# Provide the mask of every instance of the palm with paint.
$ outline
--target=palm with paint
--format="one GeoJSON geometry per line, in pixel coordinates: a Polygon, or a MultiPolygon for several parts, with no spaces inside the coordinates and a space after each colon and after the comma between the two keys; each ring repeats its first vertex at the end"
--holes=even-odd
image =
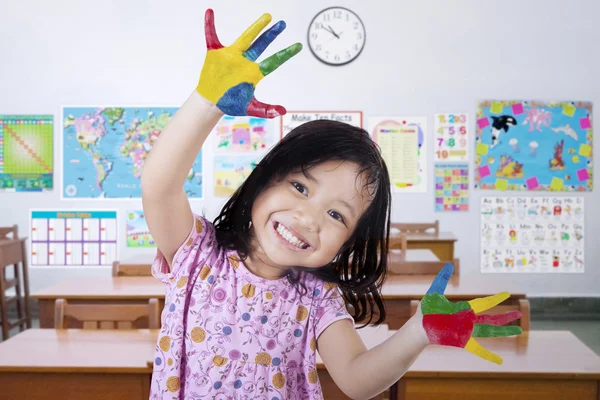
{"type": "Polygon", "coordinates": [[[502,358],[481,346],[474,338],[479,337],[502,337],[522,334],[522,328],[517,326],[502,326],[521,317],[521,313],[517,311],[511,311],[506,313],[495,315],[477,314],[499,304],[509,297],[509,292],[504,292],[491,296],[467,301],[451,302],[443,295],[448,282],[454,271],[452,264],[447,263],[437,275],[428,291],[420,303],[417,312],[422,314],[423,326],[431,344],[435,344],[447,346],[460,347],[484,359],[502,365],[502,358]]]}
{"type": "Polygon", "coordinates": [[[202,96],[217,106],[223,113],[233,116],[255,116],[265,118],[274,118],[286,113],[285,107],[262,103],[254,97],[255,88],[259,81],[272,72],[296,54],[302,49],[302,45],[298,43],[278,52],[259,63],[254,63],[268,46],[285,28],[285,21],[280,21],[267,30],[255,42],[254,40],[258,35],[271,21],[271,17],[268,13],[261,16],[230,46],[225,47],[220,43],[215,30],[213,10],[207,9],[205,16],[205,31],[207,50],[204,66],[201,72],[197,90],[202,96]]]}

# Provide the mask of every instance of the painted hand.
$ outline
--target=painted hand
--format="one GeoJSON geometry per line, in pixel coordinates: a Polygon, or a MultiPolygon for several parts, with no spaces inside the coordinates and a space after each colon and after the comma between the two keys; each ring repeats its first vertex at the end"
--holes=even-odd
{"type": "Polygon", "coordinates": [[[253,24],[230,46],[224,47],[220,42],[217,36],[214,23],[214,14],[212,9],[207,9],[205,16],[205,33],[207,48],[206,58],[200,75],[197,91],[205,98],[217,106],[223,113],[233,116],[255,116],[265,118],[274,118],[287,113],[284,107],[265,104],[258,101],[254,96],[255,87],[261,79],[275,70],[281,65],[295,55],[302,49],[302,45],[298,43],[276,53],[258,64],[254,62],[264,51],[268,46],[285,28],[285,21],[280,21],[263,33],[256,41],[252,42],[256,37],[270,22],[272,17],[268,14],[264,14],[253,24]]]}
{"type": "Polygon", "coordinates": [[[513,311],[502,314],[494,315],[477,314],[493,307],[510,297],[508,292],[503,292],[492,296],[453,303],[447,300],[443,294],[448,282],[454,271],[453,264],[446,263],[434,280],[430,288],[420,303],[421,311],[423,315],[423,326],[431,344],[460,347],[484,359],[502,365],[502,358],[481,346],[474,338],[479,337],[499,337],[517,335],[522,333],[522,328],[517,326],[502,326],[521,317],[521,312],[513,311]]]}

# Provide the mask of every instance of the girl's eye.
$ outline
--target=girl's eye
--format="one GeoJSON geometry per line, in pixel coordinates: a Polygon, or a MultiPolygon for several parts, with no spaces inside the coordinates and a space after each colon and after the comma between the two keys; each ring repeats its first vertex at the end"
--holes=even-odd
{"type": "Polygon", "coordinates": [[[333,211],[330,211],[329,214],[331,216],[335,219],[340,221],[340,222],[344,223],[344,219],[342,215],[337,212],[333,211]]]}
{"type": "Polygon", "coordinates": [[[296,189],[299,192],[304,195],[307,195],[307,193],[305,193],[306,189],[303,185],[297,182],[292,182],[292,184],[296,189]]]}

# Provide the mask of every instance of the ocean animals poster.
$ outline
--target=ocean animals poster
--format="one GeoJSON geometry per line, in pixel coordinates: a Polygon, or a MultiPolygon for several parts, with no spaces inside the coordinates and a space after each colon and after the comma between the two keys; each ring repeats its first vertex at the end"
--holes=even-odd
{"type": "Polygon", "coordinates": [[[397,117],[370,117],[368,125],[372,138],[380,147],[389,172],[392,186],[392,192],[415,193],[425,193],[427,189],[427,147],[428,140],[426,140],[427,126],[427,117],[399,116],[397,117]]]}
{"type": "Polygon", "coordinates": [[[225,156],[219,155],[214,157],[214,195],[217,197],[229,197],[238,189],[254,169],[263,155],[259,155],[225,156]]]}
{"type": "Polygon", "coordinates": [[[592,149],[592,102],[500,101],[480,101],[477,108],[476,129],[475,188],[484,189],[528,191],[576,192],[591,191],[593,186],[592,149]]]}
{"type": "Polygon", "coordinates": [[[76,267],[97,266],[110,266],[114,260],[118,260],[117,232],[117,210],[51,210],[30,210],[29,242],[30,254],[30,264],[35,267],[58,266],[72,266],[76,267]]]}
{"type": "Polygon", "coordinates": [[[434,142],[433,146],[434,152],[434,161],[440,161],[449,162],[458,161],[468,161],[468,144],[469,140],[468,127],[468,113],[443,113],[434,115],[434,142]]]}
{"type": "Polygon", "coordinates": [[[577,197],[482,197],[481,202],[481,273],[584,273],[584,197],[577,197]]]}
{"type": "Polygon", "coordinates": [[[363,113],[360,111],[287,111],[287,113],[280,118],[280,137],[282,138],[287,135],[290,131],[298,126],[311,121],[318,120],[330,120],[343,122],[361,128],[363,127],[363,113]]]}
{"type": "Polygon", "coordinates": [[[469,211],[469,181],[468,177],[469,163],[454,163],[450,164],[442,163],[435,163],[435,212],[469,211]]]}
{"type": "Polygon", "coordinates": [[[243,116],[223,116],[212,131],[215,153],[251,153],[268,151],[278,141],[278,129],[276,121],[262,118],[243,116]]]}
{"type": "Polygon", "coordinates": [[[150,233],[147,224],[143,210],[128,210],[126,213],[126,246],[133,248],[153,248],[157,247],[155,242],[150,233]]]}

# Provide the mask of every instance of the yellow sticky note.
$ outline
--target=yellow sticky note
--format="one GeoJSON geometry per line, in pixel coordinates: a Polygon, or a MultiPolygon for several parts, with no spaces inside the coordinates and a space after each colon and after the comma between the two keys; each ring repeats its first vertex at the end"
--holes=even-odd
{"type": "Polygon", "coordinates": [[[508,188],[508,180],[502,179],[497,179],[495,185],[496,190],[506,191],[508,188]]]}
{"type": "Polygon", "coordinates": [[[488,146],[487,144],[479,143],[476,147],[476,154],[481,155],[486,155],[488,152],[488,146]]]}
{"type": "Polygon", "coordinates": [[[490,109],[491,113],[497,114],[501,114],[503,110],[504,107],[503,107],[502,103],[498,102],[493,102],[490,109]]]}
{"type": "Polygon", "coordinates": [[[591,155],[592,147],[589,145],[585,144],[581,144],[579,150],[579,155],[586,157],[588,157],[591,155]]]}
{"type": "Polygon", "coordinates": [[[575,106],[571,104],[568,104],[564,106],[562,112],[563,114],[568,116],[572,118],[576,111],[576,107],[575,106]]]}
{"type": "Polygon", "coordinates": [[[553,177],[550,187],[554,190],[561,190],[563,186],[563,179],[555,177],[553,177]]]}

